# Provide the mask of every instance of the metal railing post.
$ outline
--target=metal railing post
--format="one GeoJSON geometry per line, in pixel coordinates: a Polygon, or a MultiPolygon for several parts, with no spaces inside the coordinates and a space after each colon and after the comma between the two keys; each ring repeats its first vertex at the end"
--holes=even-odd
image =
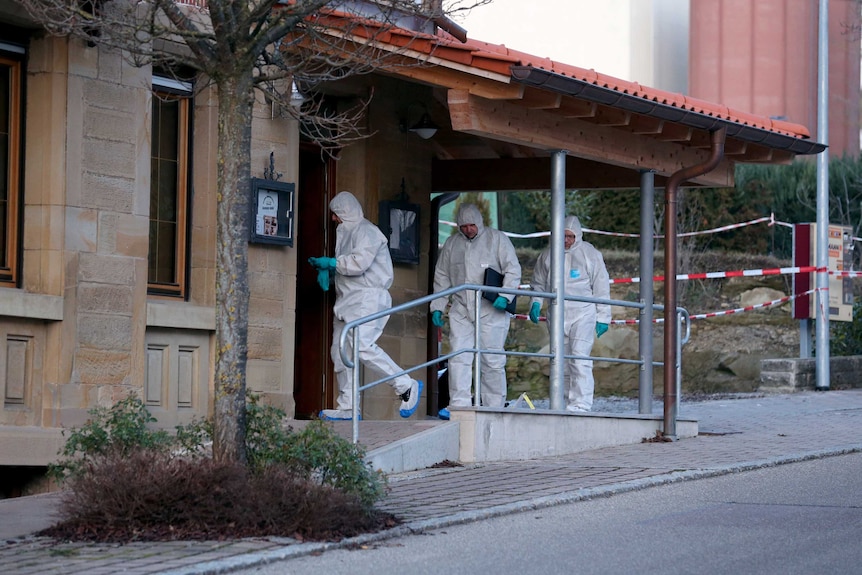
{"type": "Polygon", "coordinates": [[[676,314],[677,328],[677,337],[676,346],[677,350],[676,355],[676,398],[677,398],[673,424],[674,430],[674,435],[676,435],[675,431],[676,427],[676,421],[679,416],[681,399],[682,361],[682,331],[683,315],[678,309],[676,314]]]}
{"type": "Polygon", "coordinates": [[[482,296],[482,292],[477,290],[475,294],[474,327],[474,348],[476,351],[474,354],[474,375],[475,407],[481,406],[481,352],[480,331],[481,312],[480,314],[482,296]]]}
{"type": "Polygon", "coordinates": [[[359,392],[360,367],[359,356],[359,332],[360,326],[356,325],[353,329],[353,349],[352,386],[353,400],[352,425],[353,443],[357,445],[359,438],[360,397],[359,392]]]}

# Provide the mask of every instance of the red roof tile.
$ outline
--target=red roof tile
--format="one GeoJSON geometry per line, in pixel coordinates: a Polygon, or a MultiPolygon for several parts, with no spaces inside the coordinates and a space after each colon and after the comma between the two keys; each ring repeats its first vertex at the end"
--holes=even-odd
{"type": "Polygon", "coordinates": [[[587,69],[513,50],[503,45],[490,43],[469,38],[463,43],[442,30],[436,35],[418,34],[410,30],[391,29],[385,42],[400,47],[409,44],[410,49],[422,53],[431,54],[440,60],[452,62],[483,71],[509,75],[512,66],[527,66],[549,71],[624,94],[636,96],[644,99],[755,128],[774,132],[800,139],[810,138],[810,131],[802,125],[729,109],[723,105],[641,85],[587,69]]]}

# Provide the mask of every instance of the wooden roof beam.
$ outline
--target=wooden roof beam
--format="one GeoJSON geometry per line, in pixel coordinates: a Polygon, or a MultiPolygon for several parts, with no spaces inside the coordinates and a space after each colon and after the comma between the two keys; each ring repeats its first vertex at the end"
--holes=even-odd
{"type": "MultiPolygon", "coordinates": [[[[551,186],[551,156],[534,158],[520,158],[457,160],[434,159],[432,169],[432,189],[437,192],[504,191],[549,190],[551,186]]],[[[566,156],[566,189],[626,189],[639,188],[641,176],[639,170],[629,170],[572,156],[566,156]]],[[[663,186],[667,179],[658,175],[654,184],[658,187],[663,186]]]]}
{"type": "MultiPolygon", "coordinates": [[[[660,174],[669,175],[683,168],[704,162],[710,154],[706,151],[668,142],[661,142],[651,137],[575,119],[564,119],[550,112],[529,109],[503,101],[491,101],[473,96],[466,91],[451,90],[447,96],[453,129],[487,138],[503,140],[545,150],[565,150],[574,156],[631,169],[651,169],[660,174]]],[[[733,186],[733,163],[724,159],[715,170],[693,180],[700,184],[720,187],[733,186]]]]}
{"type": "Polygon", "coordinates": [[[606,126],[617,126],[615,127],[629,126],[632,120],[632,113],[627,111],[605,106],[599,106],[597,113],[592,120],[594,123],[606,126]]]}
{"type": "Polygon", "coordinates": [[[540,90],[530,87],[525,87],[523,95],[519,102],[521,105],[531,109],[559,109],[562,98],[562,95],[550,91],[540,90]]]}
{"type": "Polygon", "coordinates": [[[740,158],[740,161],[759,163],[773,163],[775,156],[775,150],[755,144],[749,144],[743,158],[740,158]]]}
{"type": "Polygon", "coordinates": [[[636,114],[632,116],[628,129],[636,134],[649,134],[653,135],[662,134],[663,128],[665,121],[660,119],[636,114]]]}
{"type": "Polygon", "coordinates": [[[521,99],[524,94],[525,86],[511,83],[504,83],[495,78],[485,78],[479,75],[469,74],[454,69],[426,64],[399,65],[384,67],[385,72],[391,75],[449,89],[462,90],[474,95],[491,100],[505,99],[514,100],[521,99]]]}
{"type": "Polygon", "coordinates": [[[744,141],[738,140],[732,138],[728,138],[725,142],[724,152],[726,156],[732,156],[745,155],[748,148],[748,143],[744,141]]]}
{"type": "Polygon", "coordinates": [[[691,140],[694,130],[693,128],[680,124],[665,122],[663,122],[661,131],[656,137],[657,140],[671,142],[687,142],[691,140]]]}
{"type": "Polygon", "coordinates": [[[556,111],[558,115],[568,118],[588,118],[593,117],[597,114],[598,104],[594,102],[590,102],[573,98],[567,97],[562,99],[560,106],[556,111]]]}

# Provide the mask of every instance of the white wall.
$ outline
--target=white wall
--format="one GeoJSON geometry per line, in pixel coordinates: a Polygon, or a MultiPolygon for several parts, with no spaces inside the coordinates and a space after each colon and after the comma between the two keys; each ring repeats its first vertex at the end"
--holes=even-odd
{"type": "Polygon", "coordinates": [[[568,64],[594,69],[608,75],[675,92],[687,92],[689,13],[689,0],[537,0],[528,3],[521,0],[494,0],[491,4],[474,9],[468,17],[458,20],[467,30],[470,38],[508,46],[514,49],[568,64]]]}

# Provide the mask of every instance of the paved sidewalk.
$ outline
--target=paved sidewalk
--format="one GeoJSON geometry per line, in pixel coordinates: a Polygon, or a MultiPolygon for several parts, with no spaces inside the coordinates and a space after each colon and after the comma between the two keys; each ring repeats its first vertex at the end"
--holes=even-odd
{"type": "MultiPolygon", "coordinates": [[[[260,538],[220,542],[135,543],[124,545],[65,544],[31,536],[13,537],[3,534],[14,533],[18,523],[31,515],[46,518],[57,504],[54,495],[0,501],[0,573],[6,575],[63,573],[202,574],[221,573],[331,548],[380,540],[414,532],[506,514],[674,482],[862,450],[862,389],[842,391],[811,392],[741,399],[730,399],[681,404],[681,415],[699,420],[700,436],[673,442],[652,442],[596,450],[562,457],[475,465],[405,473],[390,477],[391,494],[381,506],[403,518],[406,524],[382,533],[370,534],[335,543],[299,543],[290,539],[260,538]]],[[[34,521],[20,530],[27,531],[39,522],[34,521]]]]}

